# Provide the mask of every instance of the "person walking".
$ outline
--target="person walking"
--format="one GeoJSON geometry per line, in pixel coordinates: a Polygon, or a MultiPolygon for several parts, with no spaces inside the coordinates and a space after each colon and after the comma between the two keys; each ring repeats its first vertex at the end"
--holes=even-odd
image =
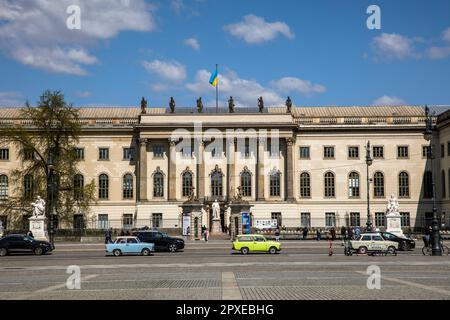
{"type": "Polygon", "coordinates": [[[105,231],[105,244],[107,244],[111,243],[112,232],[112,228],[111,228],[105,231]]]}
{"type": "Polygon", "coordinates": [[[341,228],[340,235],[341,233],[341,237],[343,240],[347,240],[346,237],[347,230],[345,226],[342,226],[341,228]]]}
{"type": "Polygon", "coordinates": [[[307,238],[308,232],[308,228],[305,226],[303,229],[303,235],[302,233],[303,237],[303,240],[306,240],[307,238]]]}
{"type": "Polygon", "coordinates": [[[205,241],[208,242],[209,238],[209,231],[210,230],[206,229],[204,234],[205,236],[205,241]]]}
{"type": "Polygon", "coordinates": [[[277,229],[275,231],[275,239],[278,243],[280,240],[280,230],[278,226],[277,229]]]}
{"type": "Polygon", "coordinates": [[[204,224],[201,229],[202,235],[202,240],[205,241],[205,233],[206,227],[204,224]]]}
{"type": "Polygon", "coordinates": [[[347,232],[348,240],[354,239],[353,238],[353,232],[352,228],[348,227],[347,232]]]}
{"type": "Polygon", "coordinates": [[[316,231],[316,240],[319,241],[321,240],[321,231],[322,230],[318,229],[316,231]]]}
{"type": "Polygon", "coordinates": [[[334,227],[333,227],[330,229],[331,241],[334,241],[336,238],[336,231],[334,227]]]}

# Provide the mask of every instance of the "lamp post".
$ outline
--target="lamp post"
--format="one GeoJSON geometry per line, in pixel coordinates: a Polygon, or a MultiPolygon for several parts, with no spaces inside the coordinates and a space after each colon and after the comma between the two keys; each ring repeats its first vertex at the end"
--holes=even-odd
{"type": "Polygon", "coordinates": [[[432,206],[433,204],[432,213],[432,232],[431,236],[432,254],[434,256],[442,256],[442,252],[440,244],[440,231],[436,205],[436,190],[435,185],[433,159],[434,161],[434,151],[432,145],[433,131],[432,116],[428,107],[429,106],[425,106],[425,121],[426,127],[424,133],[424,138],[431,143],[428,148],[428,155],[431,160],[431,167],[432,189],[432,206]]]}
{"type": "Polygon", "coordinates": [[[54,206],[55,208],[54,200],[56,187],[55,189],[55,182],[54,169],[55,161],[54,146],[50,147],[48,152],[47,167],[47,215],[49,218],[49,223],[48,227],[49,231],[49,241],[54,249],[54,217],[55,213],[54,206]]]}
{"type": "Polygon", "coordinates": [[[368,141],[366,147],[366,167],[367,187],[367,220],[366,224],[367,226],[367,230],[369,233],[372,229],[372,225],[370,213],[370,183],[369,170],[369,166],[371,166],[373,162],[373,160],[371,156],[370,145],[370,141],[368,141]]]}

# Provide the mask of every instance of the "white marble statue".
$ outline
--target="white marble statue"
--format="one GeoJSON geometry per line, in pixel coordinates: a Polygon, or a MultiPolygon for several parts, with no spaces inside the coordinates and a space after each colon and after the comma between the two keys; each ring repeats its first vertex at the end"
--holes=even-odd
{"type": "Polygon", "coordinates": [[[394,213],[398,213],[399,211],[399,206],[398,199],[393,195],[395,194],[391,194],[391,195],[388,201],[387,209],[387,213],[389,214],[394,213]]]}
{"type": "Polygon", "coordinates": [[[45,216],[45,201],[39,196],[37,196],[37,200],[31,204],[33,208],[33,214],[36,218],[41,216],[45,216]]]}
{"type": "Polygon", "coordinates": [[[213,219],[218,219],[220,215],[220,206],[217,200],[217,198],[214,203],[213,202],[212,207],[213,219]]]}

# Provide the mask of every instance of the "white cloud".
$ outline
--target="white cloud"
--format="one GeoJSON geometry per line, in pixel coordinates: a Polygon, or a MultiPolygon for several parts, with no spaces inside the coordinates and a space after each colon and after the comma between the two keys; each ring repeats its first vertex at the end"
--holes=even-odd
{"type": "Polygon", "coordinates": [[[79,91],[75,93],[76,96],[80,98],[88,98],[93,96],[92,92],[88,91],[79,91]]]}
{"type": "Polygon", "coordinates": [[[176,82],[182,81],[186,79],[187,75],[185,66],[180,63],[176,61],[163,61],[156,59],[150,62],[146,60],[142,62],[143,67],[148,71],[156,74],[165,80],[176,82]]]}
{"type": "Polygon", "coordinates": [[[122,0],[110,0],[107,4],[102,0],[62,0],[58,1],[44,0],[29,1],[25,0],[0,0],[0,50],[21,63],[51,72],[83,75],[87,74],[84,67],[98,62],[97,58],[90,54],[87,49],[101,40],[111,39],[123,31],[150,31],[156,28],[152,13],[153,7],[149,5],[143,0],[126,1],[122,0]],[[71,5],[78,5],[81,9],[81,30],[69,30],[66,25],[66,21],[69,16],[66,12],[67,7],[71,5]]]}
{"type": "Polygon", "coordinates": [[[200,49],[200,45],[197,39],[195,38],[189,38],[184,40],[184,44],[190,47],[194,50],[198,51],[200,49]]]}
{"type": "Polygon", "coordinates": [[[295,36],[288,25],[283,22],[273,22],[271,23],[267,22],[262,18],[252,14],[251,14],[244,17],[243,21],[237,23],[224,26],[224,30],[228,32],[235,37],[242,39],[248,43],[252,44],[256,44],[273,40],[280,34],[284,36],[289,39],[293,39],[295,36]]]}
{"type": "Polygon", "coordinates": [[[441,37],[445,43],[445,45],[441,46],[434,46],[430,48],[427,50],[428,56],[432,59],[442,59],[447,58],[450,54],[450,27],[448,28],[442,32],[442,37],[441,37]]]}
{"type": "Polygon", "coordinates": [[[402,105],[406,105],[406,102],[403,100],[399,98],[394,96],[389,96],[385,95],[378,98],[373,101],[372,105],[377,106],[389,106],[402,105]]]}
{"type": "Polygon", "coordinates": [[[380,58],[391,59],[402,59],[417,56],[414,52],[414,44],[415,40],[402,35],[393,33],[391,34],[386,33],[382,33],[381,35],[373,38],[372,45],[375,52],[380,58]]]}
{"type": "Polygon", "coordinates": [[[297,92],[303,95],[309,96],[315,93],[322,93],[326,91],[326,89],[323,85],[315,84],[308,80],[303,80],[298,78],[292,77],[285,77],[278,80],[272,81],[271,85],[276,88],[282,93],[297,92]]]}
{"type": "Polygon", "coordinates": [[[183,0],[171,0],[170,5],[173,10],[178,13],[185,8],[185,4],[183,0]]]}
{"type": "Polygon", "coordinates": [[[12,106],[18,106],[26,104],[22,94],[22,93],[15,91],[5,91],[1,92],[0,90],[0,106],[5,106],[3,107],[12,106]]]}

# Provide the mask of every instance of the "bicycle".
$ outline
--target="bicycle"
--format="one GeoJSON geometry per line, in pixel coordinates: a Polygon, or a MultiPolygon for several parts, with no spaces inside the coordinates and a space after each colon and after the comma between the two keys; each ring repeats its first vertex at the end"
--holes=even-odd
{"type": "MultiPolygon", "coordinates": [[[[432,247],[431,242],[430,240],[427,246],[423,246],[422,251],[423,255],[430,255],[431,257],[432,251],[432,247]]],[[[442,239],[440,242],[441,252],[442,250],[442,255],[449,255],[449,247],[445,246],[442,239]]]]}

